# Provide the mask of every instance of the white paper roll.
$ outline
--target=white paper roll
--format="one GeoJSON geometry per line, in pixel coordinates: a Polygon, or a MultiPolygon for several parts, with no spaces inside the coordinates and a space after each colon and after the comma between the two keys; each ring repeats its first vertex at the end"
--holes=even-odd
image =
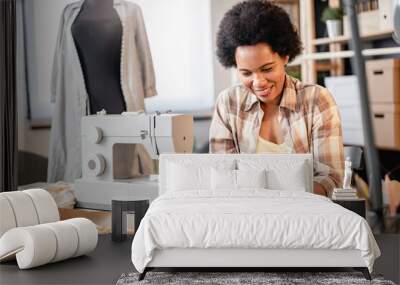
{"type": "Polygon", "coordinates": [[[23,192],[30,196],[33,202],[37,212],[39,220],[39,224],[49,223],[59,221],[59,214],[57,206],[53,198],[49,192],[43,189],[30,189],[28,190],[24,190],[23,192]]]}
{"type": "Polygon", "coordinates": [[[56,236],[57,242],[57,250],[55,255],[51,262],[55,262],[73,257],[76,252],[78,248],[78,235],[74,227],[70,224],[66,223],[63,221],[58,221],[60,222],[48,223],[40,226],[46,227],[52,230],[56,236]]]}
{"type": "Polygon", "coordinates": [[[78,234],[78,248],[74,256],[74,257],[82,255],[87,253],[95,249],[97,244],[98,238],[98,233],[95,224],[89,220],[84,218],[75,218],[67,220],[63,221],[64,222],[73,225],[76,230],[78,234]]]}
{"type": "Polygon", "coordinates": [[[16,227],[16,221],[14,213],[10,203],[7,198],[3,197],[1,192],[0,197],[0,237],[8,230],[16,227]]]}
{"type": "Polygon", "coordinates": [[[34,205],[32,200],[29,195],[21,191],[14,191],[10,192],[2,192],[3,197],[7,198],[13,210],[16,220],[16,226],[19,227],[30,226],[35,225],[39,223],[38,216],[34,205]]]}

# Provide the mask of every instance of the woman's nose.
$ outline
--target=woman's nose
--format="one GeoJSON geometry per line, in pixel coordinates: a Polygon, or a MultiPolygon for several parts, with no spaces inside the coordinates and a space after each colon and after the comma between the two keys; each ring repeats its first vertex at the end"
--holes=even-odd
{"type": "Polygon", "coordinates": [[[267,83],[267,79],[261,74],[259,74],[255,73],[254,76],[253,81],[253,85],[256,86],[262,86],[266,84],[267,83]]]}

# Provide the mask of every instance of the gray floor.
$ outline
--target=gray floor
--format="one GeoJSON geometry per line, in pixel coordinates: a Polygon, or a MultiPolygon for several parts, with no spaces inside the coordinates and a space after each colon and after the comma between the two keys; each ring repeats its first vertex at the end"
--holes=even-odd
{"type": "MultiPolygon", "coordinates": [[[[130,259],[130,248],[132,239],[119,243],[112,242],[109,235],[101,235],[99,238],[99,243],[95,251],[88,255],[28,270],[19,270],[15,262],[11,262],[0,264],[0,285],[17,284],[115,284],[119,277],[122,273],[135,271],[130,259]]],[[[376,239],[382,252],[382,257],[377,260],[375,264],[374,273],[383,274],[385,278],[399,284],[400,280],[400,234],[376,235],[376,239]]]]}
{"type": "Polygon", "coordinates": [[[134,269],[130,259],[130,250],[132,239],[117,243],[111,241],[110,235],[99,235],[99,242],[96,250],[86,256],[83,256],[27,270],[19,270],[17,266],[16,262],[0,263],[0,285],[17,284],[115,284],[122,273],[127,272],[132,272],[134,269]]]}

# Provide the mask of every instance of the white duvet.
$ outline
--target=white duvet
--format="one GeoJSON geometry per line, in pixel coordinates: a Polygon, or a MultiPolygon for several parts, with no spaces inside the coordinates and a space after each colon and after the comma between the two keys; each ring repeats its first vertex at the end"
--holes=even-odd
{"type": "Polygon", "coordinates": [[[140,225],[134,238],[132,246],[132,261],[136,269],[141,273],[152,258],[155,249],[176,248],[258,248],[323,249],[359,249],[366,265],[372,273],[373,262],[380,255],[380,251],[365,219],[354,213],[341,207],[324,197],[305,192],[275,191],[251,189],[227,193],[221,193],[218,197],[204,193],[200,194],[196,191],[187,191],[166,193],[155,200],[151,205],[140,225]]]}

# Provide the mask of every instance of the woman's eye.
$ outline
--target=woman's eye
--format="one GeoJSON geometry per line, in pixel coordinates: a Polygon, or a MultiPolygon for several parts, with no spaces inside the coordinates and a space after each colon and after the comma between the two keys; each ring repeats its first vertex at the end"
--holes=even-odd
{"type": "Polygon", "coordinates": [[[249,72],[242,72],[242,75],[246,77],[250,76],[252,74],[249,72]]]}
{"type": "Polygon", "coordinates": [[[261,70],[263,71],[261,72],[268,72],[272,71],[272,68],[266,68],[261,70]]]}

